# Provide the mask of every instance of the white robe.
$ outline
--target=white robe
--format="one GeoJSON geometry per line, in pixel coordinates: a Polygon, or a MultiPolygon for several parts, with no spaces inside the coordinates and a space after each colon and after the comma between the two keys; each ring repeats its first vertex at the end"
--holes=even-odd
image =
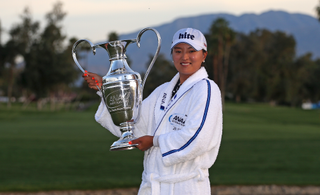
{"type": "MultiPolygon", "coordinates": [[[[210,182],[208,176],[208,169],[215,163],[220,145],[222,133],[222,114],[221,95],[218,86],[211,80],[209,80],[206,70],[202,67],[182,84],[176,95],[171,99],[172,91],[179,78],[179,73],[169,82],[163,84],[153,91],[151,95],[144,100],[141,107],[141,112],[140,119],[136,125],[134,133],[136,137],[147,135],[154,135],[154,146],[145,152],[144,159],[144,170],[142,176],[142,181],[139,191],[139,195],[168,195],[172,194],[179,195],[183,194],[198,195],[210,195],[210,182]]],[[[103,101],[102,101],[95,115],[96,121],[115,135],[119,137],[121,134],[118,127],[114,125],[103,101]]]]}

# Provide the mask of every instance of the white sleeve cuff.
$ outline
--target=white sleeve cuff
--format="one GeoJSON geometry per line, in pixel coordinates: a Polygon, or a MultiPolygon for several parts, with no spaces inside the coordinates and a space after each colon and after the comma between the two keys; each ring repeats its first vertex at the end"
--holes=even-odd
{"type": "Polygon", "coordinates": [[[153,139],[153,146],[158,147],[159,147],[159,136],[154,136],[153,139]]]}

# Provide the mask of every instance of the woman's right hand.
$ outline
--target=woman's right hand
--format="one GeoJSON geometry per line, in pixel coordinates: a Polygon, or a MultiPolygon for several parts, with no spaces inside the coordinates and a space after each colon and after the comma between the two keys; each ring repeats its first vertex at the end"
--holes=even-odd
{"type": "Polygon", "coordinates": [[[102,77],[97,74],[85,71],[85,72],[86,73],[82,74],[82,76],[87,83],[89,88],[93,89],[98,91],[99,89],[98,90],[97,85],[100,89],[102,85],[102,77]]]}
{"type": "Polygon", "coordinates": [[[139,144],[136,146],[139,150],[143,151],[146,151],[147,150],[153,146],[153,136],[151,136],[145,135],[147,136],[143,136],[129,142],[129,144],[139,144]]]}

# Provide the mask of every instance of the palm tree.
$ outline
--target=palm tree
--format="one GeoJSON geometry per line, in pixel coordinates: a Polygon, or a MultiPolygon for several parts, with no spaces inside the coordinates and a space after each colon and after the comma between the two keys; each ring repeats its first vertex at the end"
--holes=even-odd
{"type": "Polygon", "coordinates": [[[226,20],[222,18],[217,18],[213,23],[207,36],[208,44],[209,58],[211,58],[213,67],[213,79],[217,84],[220,88],[222,97],[222,103],[224,104],[225,93],[226,89],[226,83],[228,74],[230,50],[235,40],[235,33],[230,27],[229,29],[229,24],[226,20]]]}
{"type": "Polygon", "coordinates": [[[320,0],[319,3],[317,7],[314,9],[316,9],[316,13],[319,21],[320,21],[320,0]]]}

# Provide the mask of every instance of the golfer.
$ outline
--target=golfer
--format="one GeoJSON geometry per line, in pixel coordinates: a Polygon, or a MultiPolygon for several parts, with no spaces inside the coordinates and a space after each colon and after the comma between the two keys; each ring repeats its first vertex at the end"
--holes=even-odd
{"type": "MultiPolygon", "coordinates": [[[[137,148],[145,152],[143,165],[144,169],[142,176],[142,180],[139,191],[139,195],[211,195],[208,169],[213,165],[217,157],[220,145],[222,133],[222,113],[221,96],[219,88],[212,80],[208,79],[208,75],[203,65],[207,55],[207,43],[203,34],[198,30],[191,28],[186,28],[178,31],[174,34],[171,46],[172,57],[174,65],[178,72],[171,81],[163,84],[158,87],[142,102],[140,119],[135,126],[134,135],[139,138],[132,141],[132,144],[138,144],[137,148]]],[[[113,124],[111,117],[107,110],[106,106],[102,100],[95,115],[95,120],[115,135],[119,135],[119,128],[113,124]]],[[[88,83],[89,87],[97,90],[96,83],[101,83],[101,77],[91,73],[85,73],[84,77],[88,83]]],[[[97,93],[102,96],[100,92],[97,93]]]]}

